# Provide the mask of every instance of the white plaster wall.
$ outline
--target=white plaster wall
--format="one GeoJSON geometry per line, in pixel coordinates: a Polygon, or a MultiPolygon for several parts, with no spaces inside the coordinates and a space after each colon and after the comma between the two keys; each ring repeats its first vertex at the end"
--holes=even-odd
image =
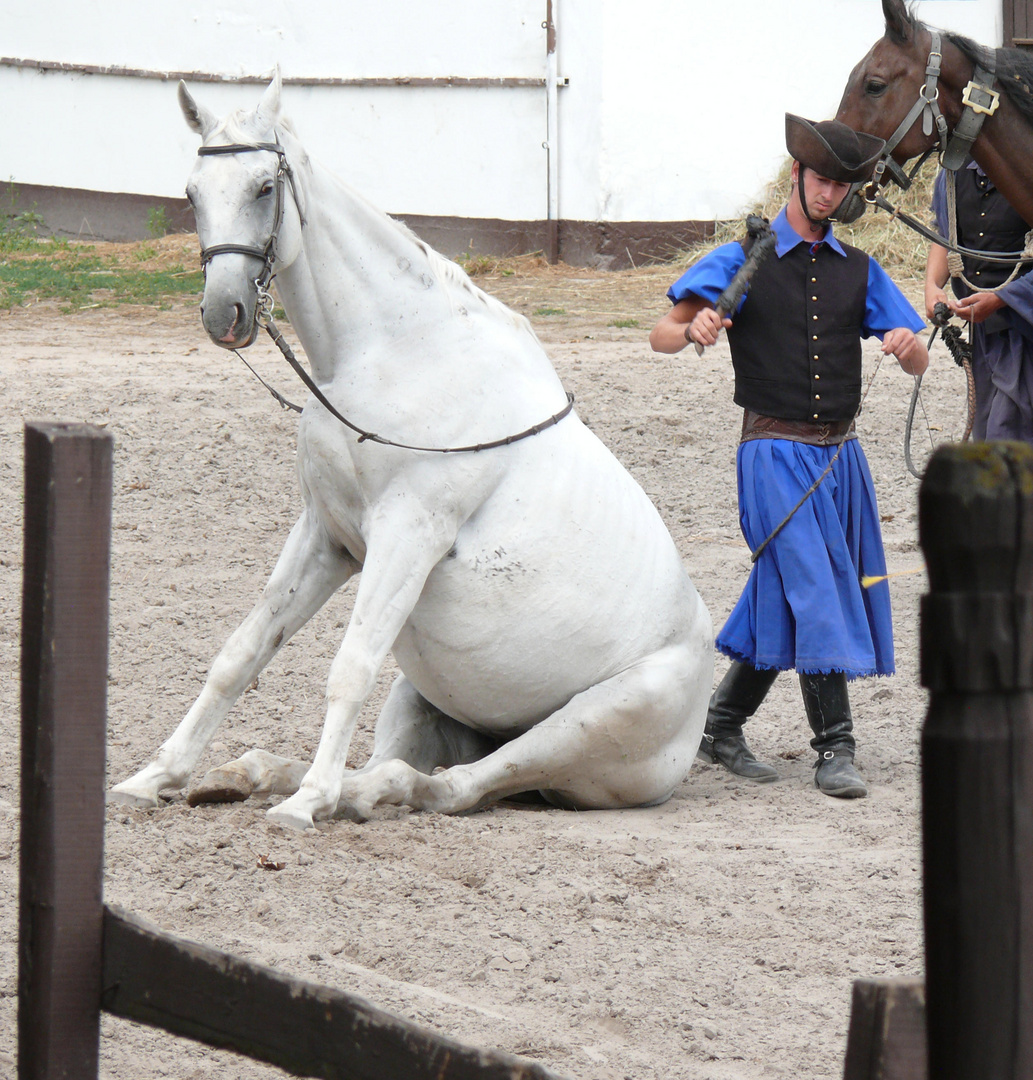
{"type": "MultiPolygon", "coordinates": [[[[817,120],[833,116],[851,69],[883,33],[884,21],[879,0],[681,0],[640,0],[629,19],[626,0],[561,0],[560,71],[571,78],[571,91],[561,94],[561,217],[592,220],[692,220],[733,216],[755,199],[785,160],[784,113],[789,111],[817,120]],[[591,78],[594,93],[583,96],[573,91],[591,78]],[[590,36],[581,28],[594,22],[590,36]]],[[[1001,43],[1000,0],[927,0],[916,5],[917,17],[988,43],[1001,43]]]]}
{"type": "MultiPolygon", "coordinates": [[[[817,119],[832,115],[851,67],[883,32],[879,0],[564,0],[555,0],[559,39],[559,71],[571,84],[560,91],[560,218],[613,221],[707,219],[734,216],[760,193],[784,159],[783,112],[792,111],[817,119]]],[[[7,56],[107,66],[258,75],[279,63],[285,76],[545,76],[545,0],[381,0],[375,5],[349,0],[223,0],[217,3],[183,0],[45,0],[32,4],[5,3],[1,51],[7,56]]],[[[546,217],[545,92],[541,89],[285,88],[285,105],[309,151],[389,212],[528,220],[546,217]]],[[[0,67],[0,181],[178,197],[194,159],[196,138],[181,121],[173,84],[150,80],[59,74],[0,67]]],[[[920,0],[918,17],[992,45],[1002,40],[1000,0],[920,0]]],[[[257,100],[258,87],[197,84],[195,95],[218,113],[257,100]]]]}

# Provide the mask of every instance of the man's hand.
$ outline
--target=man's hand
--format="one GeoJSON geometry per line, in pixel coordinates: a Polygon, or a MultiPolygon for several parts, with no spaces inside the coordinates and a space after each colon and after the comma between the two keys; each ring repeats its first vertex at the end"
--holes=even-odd
{"type": "Polygon", "coordinates": [[[975,324],[983,322],[991,315],[1005,306],[1005,302],[995,293],[991,292],[976,293],[950,304],[952,310],[960,318],[975,324]]]}
{"type": "Polygon", "coordinates": [[[937,303],[944,303],[950,308],[952,303],[943,289],[927,283],[925,291],[925,300],[926,316],[930,321],[935,322],[935,308],[937,303]]]}
{"type": "Polygon", "coordinates": [[[721,317],[715,309],[707,307],[700,310],[688,326],[685,332],[686,339],[704,347],[716,344],[722,328],[726,329],[732,326],[732,320],[727,317],[721,317]]]}
{"type": "Polygon", "coordinates": [[[890,331],[884,336],[881,347],[883,354],[892,354],[905,372],[914,375],[923,375],[928,366],[928,352],[924,343],[909,328],[899,327],[890,331]]]}

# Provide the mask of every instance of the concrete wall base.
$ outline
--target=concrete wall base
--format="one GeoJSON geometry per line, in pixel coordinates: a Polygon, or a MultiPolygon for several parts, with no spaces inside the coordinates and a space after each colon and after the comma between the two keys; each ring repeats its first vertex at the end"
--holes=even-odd
{"type": "MultiPolygon", "coordinates": [[[[41,217],[43,232],[72,239],[122,242],[146,239],[155,235],[154,228],[162,218],[172,231],[194,231],[193,214],[184,199],[19,184],[14,186],[4,208],[5,213],[33,212],[41,217]]],[[[558,224],[556,244],[559,260],[570,265],[614,270],[675,259],[681,251],[714,233],[713,221],[603,222],[561,220],[558,224]]],[[[549,222],[411,215],[402,213],[392,215],[403,221],[427,243],[448,257],[483,255],[505,257],[539,251],[548,253],[550,245],[549,222]]]]}

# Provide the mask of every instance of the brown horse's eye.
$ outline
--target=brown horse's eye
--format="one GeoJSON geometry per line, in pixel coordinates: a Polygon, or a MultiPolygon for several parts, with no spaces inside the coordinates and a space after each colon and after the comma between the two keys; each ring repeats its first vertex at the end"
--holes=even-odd
{"type": "Polygon", "coordinates": [[[864,91],[866,95],[873,97],[879,96],[885,92],[887,88],[886,83],[876,79],[868,79],[865,84],[864,91]]]}
{"type": "Polygon", "coordinates": [[[259,197],[263,197],[271,195],[274,190],[274,185],[271,180],[265,182],[262,186],[259,192],[259,197]]]}

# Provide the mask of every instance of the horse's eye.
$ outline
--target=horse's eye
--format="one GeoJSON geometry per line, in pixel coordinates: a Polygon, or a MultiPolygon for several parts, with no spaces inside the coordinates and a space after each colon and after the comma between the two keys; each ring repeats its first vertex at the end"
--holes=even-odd
{"type": "Polygon", "coordinates": [[[265,197],[271,195],[274,190],[274,185],[272,181],[268,179],[262,186],[259,192],[259,197],[265,197]]]}
{"type": "Polygon", "coordinates": [[[879,96],[885,92],[887,88],[887,84],[877,79],[868,79],[865,84],[864,91],[866,95],[873,97],[879,96]]]}

